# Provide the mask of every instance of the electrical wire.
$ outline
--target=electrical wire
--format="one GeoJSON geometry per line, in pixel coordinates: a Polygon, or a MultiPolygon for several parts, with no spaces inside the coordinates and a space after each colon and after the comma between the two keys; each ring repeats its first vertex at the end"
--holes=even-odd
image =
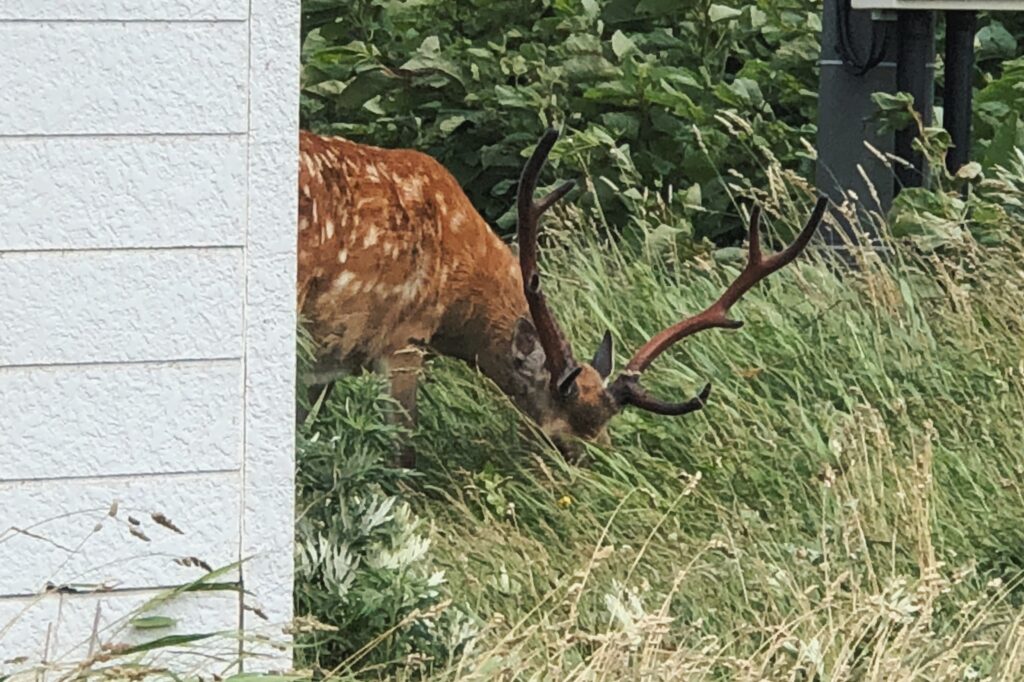
{"type": "Polygon", "coordinates": [[[855,75],[862,76],[880,64],[884,58],[886,46],[889,39],[890,22],[872,21],[872,35],[867,58],[862,58],[855,47],[850,25],[850,16],[852,11],[851,0],[839,0],[836,16],[838,43],[836,48],[846,68],[855,75]]]}

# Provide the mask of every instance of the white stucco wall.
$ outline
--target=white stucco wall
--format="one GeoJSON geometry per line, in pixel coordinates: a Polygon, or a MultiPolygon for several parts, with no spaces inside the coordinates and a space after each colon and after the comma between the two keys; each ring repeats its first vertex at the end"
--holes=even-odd
{"type": "MultiPolygon", "coordinates": [[[[0,676],[44,661],[52,665],[73,663],[106,644],[130,644],[168,635],[242,630],[280,640],[292,605],[294,310],[298,92],[299,0],[1,0],[0,5],[0,676]],[[229,568],[214,579],[232,589],[187,593],[146,613],[172,617],[173,627],[145,631],[123,626],[128,615],[151,598],[208,573],[193,557],[214,569],[229,568]],[[154,521],[162,513],[180,532],[154,521]]],[[[240,651],[238,638],[216,637],[199,644],[203,656],[155,658],[172,667],[230,673],[240,651]]],[[[244,649],[267,656],[245,669],[288,667],[288,652],[247,642],[244,649]]]]}

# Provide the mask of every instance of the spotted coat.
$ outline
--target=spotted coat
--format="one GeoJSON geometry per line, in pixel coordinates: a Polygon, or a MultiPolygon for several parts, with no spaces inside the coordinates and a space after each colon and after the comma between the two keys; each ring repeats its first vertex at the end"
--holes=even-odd
{"type": "Polygon", "coordinates": [[[509,247],[495,234],[471,204],[454,177],[435,159],[418,151],[373,147],[337,137],[323,137],[304,131],[300,135],[300,168],[298,232],[298,307],[318,347],[318,380],[328,380],[343,371],[379,365],[411,343],[428,342],[445,354],[493,365],[495,354],[507,357],[517,319],[527,312],[518,263],[509,247]]]}

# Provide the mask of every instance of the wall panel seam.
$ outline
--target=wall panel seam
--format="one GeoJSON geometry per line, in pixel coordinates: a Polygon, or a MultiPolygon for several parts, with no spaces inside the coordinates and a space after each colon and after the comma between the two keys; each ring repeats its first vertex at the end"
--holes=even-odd
{"type": "Polygon", "coordinates": [[[99,474],[75,476],[7,479],[0,479],[0,487],[24,484],[32,484],[45,485],[57,482],[74,482],[78,483],[101,482],[115,482],[119,481],[132,482],[148,479],[158,479],[163,478],[172,479],[193,477],[197,478],[226,476],[240,473],[240,467],[224,469],[167,471],[155,472],[144,472],[125,474],[99,474]]]}
{"type": "Polygon", "coordinates": [[[69,255],[74,254],[140,252],[183,252],[229,250],[243,251],[245,245],[241,243],[224,243],[212,244],[179,244],[157,245],[135,245],[96,247],[59,247],[0,249],[0,256],[14,255],[53,254],[69,255]]]}
{"type": "Polygon", "coordinates": [[[186,140],[191,138],[196,140],[209,137],[245,138],[249,135],[247,131],[233,131],[229,132],[217,131],[197,131],[189,132],[104,133],[97,132],[79,133],[56,132],[52,133],[32,133],[12,134],[0,132],[0,141],[12,140],[39,141],[67,139],[72,140],[78,139],[121,140],[127,140],[140,138],[186,140]]]}
{"type": "Polygon", "coordinates": [[[0,372],[18,370],[54,368],[58,369],[69,368],[116,367],[147,365],[178,365],[201,364],[215,364],[241,361],[242,357],[232,356],[217,356],[215,357],[187,358],[150,359],[140,360],[122,360],[79,362],[61,362],[39,363],[9,364],[0,364],[0,372]]]}
{"type": "Polygon", "coordinates": [[[7,25],[27,24],[44,25],[177,25],[202,25],[206,26],[227,25],[238,25],[248,23],[248,18],[226,19],[154,19],[126,18],[122,19],[108,18],[55,19],[37,18],[5,18],[0,20],[0,27],[7,25]]]}

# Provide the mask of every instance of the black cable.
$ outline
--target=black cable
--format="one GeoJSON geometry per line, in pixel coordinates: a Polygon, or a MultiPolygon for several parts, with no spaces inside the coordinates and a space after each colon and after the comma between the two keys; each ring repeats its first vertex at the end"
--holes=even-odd
{"type": "Polygon", "coordinates": [[[884,58],[886,46],[889,38],[890,22],[872,21],[872,35],[867,58],[863,60],[856,50],[850,28],[851,0],[840,0],[836,16],[838,43],[836,47],[837,51],[841,57],[845,67],[855,75],[861,76],[880,64],[884,58]]]}

